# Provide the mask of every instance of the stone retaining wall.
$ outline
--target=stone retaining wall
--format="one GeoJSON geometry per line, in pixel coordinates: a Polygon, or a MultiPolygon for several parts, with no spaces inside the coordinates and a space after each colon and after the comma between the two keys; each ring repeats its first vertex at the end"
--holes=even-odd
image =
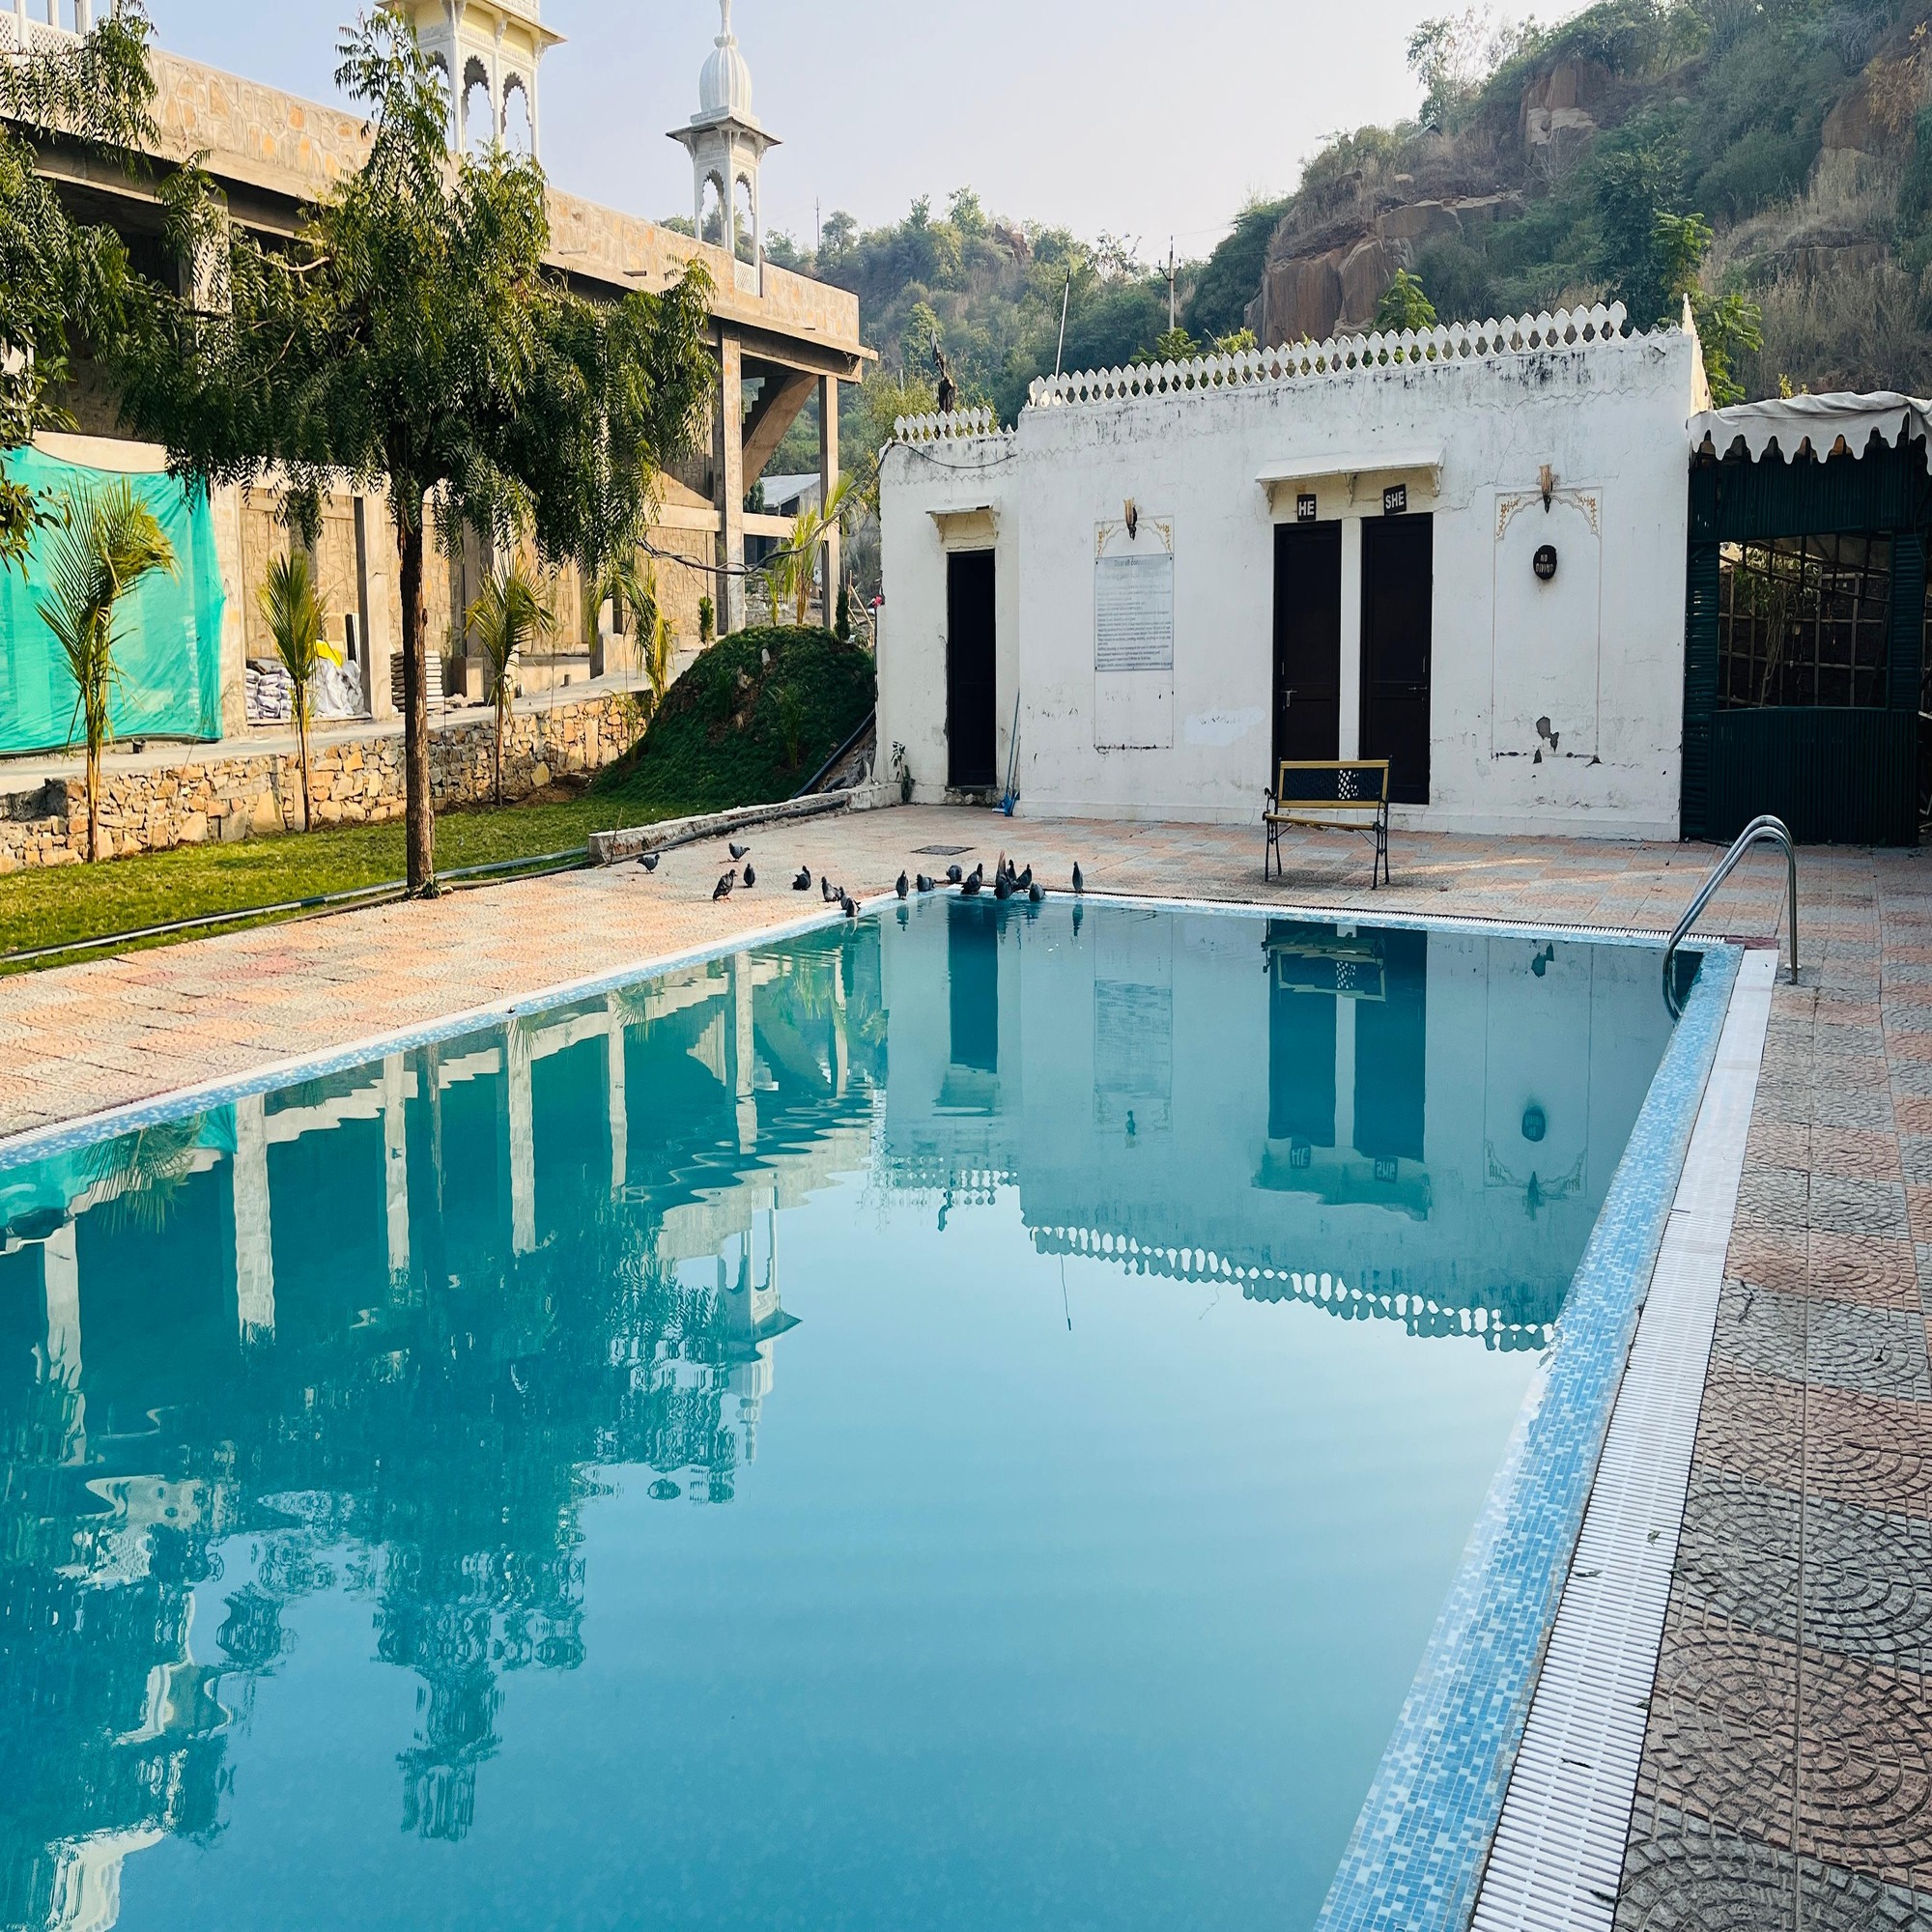
{"type": "MultiPolygon", "coordinates": [[[[157,766],[109,765],[102,781],[101,857],[121,857],[177,846],[300,831],[300,773],[297,755],[211,746],[157,766]]],[[[504,753],[504,798],[519,800],[565,776],[586,774],[620,756],[636,736],[638,713],[630,696],[612,692],[580,703],[518,713],[510,720],[504,753]]],[[[394,728],[312,746],[312,781],[316,826],[379,822],[401,817],[405,810],[402,735],[394,728]]],[[[0,872],[80,862],[86,854],[86,795],[81,778],[60,778],[26,790],[9,791],[0,770],[0,872]]],[[[480,714],[432,727],[432,783],[437,806],[483,803],[492,798],[493,720],[480,714]]]]}

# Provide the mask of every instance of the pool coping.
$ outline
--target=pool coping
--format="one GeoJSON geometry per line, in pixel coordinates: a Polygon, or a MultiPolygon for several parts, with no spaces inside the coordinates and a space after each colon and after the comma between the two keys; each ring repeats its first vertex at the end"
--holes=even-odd
{"type": "Polygon", "coordinates": [[[1523,1932],[1558,1924],[1584,1932],[1613,1932],[1651,1701],[1664,1632],[1730,1239],[1772,1011],[1777,961],[1758,952],[1742,962],[1625,1375],[1475,1907],[1473,1932],[1523,1932]]]}
{"type": "Polygon", "coordinates": [[[1470,1921],[1601,1463],[1648,1283],[1662,1246],[1746,952],[1711,945],[1626,1147],[1558,1320],[1320,1916],[1315,1932],[1361,1932],[1399,1925],[1406,1932],[1461,1932],[1470,1921]]]}
{"type": "MultiPolygon", "coordinates": [[[[1643,1297],[1660,1251],[1745,951],[1719,939],[1692,936],[1704,962],[1653,1080],[1452,1586],[1318,1920],[1318,1932],[1400,1924],[1409,1932],[1462,1932],[1473,1913],[1602,1458],[1643,1297]]],[[[641,980],[845,925],[839,910],[815,908],[797,918],[347,1042],[0,1140],[0,1173],[122,1134],[589,999],[641,980]]],[[[1663,948],[1661,931],[1394,910],[1095,892],[1052,895],[1052,901],[1369,928],[1436,929],[1506,938],[1663,948]]],[[[908,909],[889,892],[862,902],[867,916],[908,909]]]]}

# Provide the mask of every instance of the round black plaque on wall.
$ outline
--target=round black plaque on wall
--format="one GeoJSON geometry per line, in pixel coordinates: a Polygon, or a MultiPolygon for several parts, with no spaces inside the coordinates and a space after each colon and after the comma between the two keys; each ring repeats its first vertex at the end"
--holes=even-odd
{"type": "Polygon", "coordinates": [[[1546,544],[1537,549],[1533,557],[1533,571],[1539,582],[1549,582],[1556,574],[1558,562],[1557,551],[1553,545],[1546,544]]]}

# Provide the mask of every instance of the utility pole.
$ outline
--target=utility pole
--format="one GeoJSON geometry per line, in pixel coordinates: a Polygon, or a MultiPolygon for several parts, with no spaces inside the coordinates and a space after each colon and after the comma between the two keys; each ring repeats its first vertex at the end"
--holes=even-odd
{"type": "Polygon", "coordinates": [[[822,247],[822,201],[816,196],[814,202],[814,262],[822,247]]]}
{"type": "Polygon", "coordinates": [[[1176,307],[1176,273],[1177,270],[1175,238],[1171,236],[1169,260],[1167,273],[1169,288],[1169,307],[1168,329],[1171,335],[1177,327],[1176,307]]]}

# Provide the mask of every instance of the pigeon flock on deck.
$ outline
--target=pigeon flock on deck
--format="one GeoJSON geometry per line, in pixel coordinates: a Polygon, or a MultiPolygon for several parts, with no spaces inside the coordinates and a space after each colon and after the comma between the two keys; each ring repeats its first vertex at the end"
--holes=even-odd
{"type": "MultiPolygon", "coordinates": [[[[936,878],[921,872],[911,877],[902,869],[895,885],[898,900],[954,890],[963,897],[977,897],[984,892],[1001,904],[1017,897],[1037,906],[1047,898],[1047,890],[1035,876],[1032,863],[1020,869],[1003,852],[998,859],[990,884],[981,862],[968,874],[957,862],[948,867],[944,877],[936,878]]],[[[736,889],[753,890],[758,882],[749,845],[731,842],[726,845],[733,866],[719,877],[711,896],[714,902],[728,898],[736,889]]],[[[817,881],[823,904],[838,905],[848,920],[857,920],[860,906],[849,891],[821,872],[817,881]]],[[[790,882],[793,892],[810,893],[815,880],[810,867],[802,866],[790,882]]],[[[646,873],[655,873],[665,853],[661,849],[643,853],[638,863],[646,873]]],[[[1085,879],[1077,862],[1071,871],[1071,891],[1076,896],[1084,894],[1085,879]]]]}

